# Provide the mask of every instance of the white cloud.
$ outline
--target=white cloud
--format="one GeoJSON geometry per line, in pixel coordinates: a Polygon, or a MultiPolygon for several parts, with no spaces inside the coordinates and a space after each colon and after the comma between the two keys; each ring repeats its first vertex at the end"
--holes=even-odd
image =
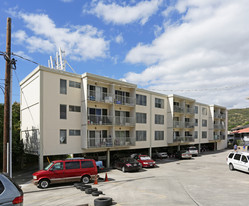
{"type": "Polygon", "coordinates": [[[55,51],[60,47],[63,49],[70,58],[80,60],[84,60],[98,58],[98,57],[105,58],[109,49],[109,42],[105,40],[101,31],[98,31],[98,29],[89,25],[80,25],[68,27],[61,28],[56,26],[54,22],[45,14],[29,14],[20,12],[17,14],[25,23],[27,28],[33,32],[33,35],[29,36],[24,30],[20,30],[13,34],[13,36],[16,40],[16,43],[21,43],[25,44],[29,52],[41,52],[50,54],[55,51]]]}
{"type": "Polygon", "coordinates": [[[248,14],[249,6],[247,0],[241,0],[235,1],[229,0],[225,1],[221,0],[200,1],[193,0],[179,1],[175,6],[175,11],[180,13],[182,23],[168,25],[164,32],[153,40],[150,44],[139,43],[137,46],[130,50],[124,61],[134,64],[144,64],[148,66],[143,72],[139,73],[130,72],[126,74],[124,78],[131,82],[135,82],[145,87],[153,89],[162,90],[167,94],[174,93],[179,93],[179,90],[184,90],[184,96],[194,98],[205,103],[213,103],[227,106],[228,107],[244,107],[249,105],[249,101],[245,99],[249,94],[245,89],[249,85],[240,85],[235,88],[224,89],[224,87],[248,82],[249,78],[247,74],[249,69],[249,60],[248,56],[249,50],[249,13],[248,14]],[[200,88],[201,92],[193,91],[200,88]],[[190,91],[185,90],[190,89],[190,91]]]}
{"type": "Polygon", "coordinates": [[[95,15],[99,18],[103,18],[105,22],[111,23],[109,22],[116,24],[127,24],[132,23],[138,21],[143,25],[147,22],[150,17],[157,12],[158,8],[162,2],[162,0],[153,0],[149,1],[141,1],[135,5],[133,6],[121,6],[115,3],[109,4],[105,4],[101,1],[93,5],[91,9],[84,9],[83,12],[86,13],[94,14],[95,15]]]}
{"type": "Polygon", "coordinates": [[[124,40],[122,34],[119,34],[117,37],[116,35],[115,42],[119,44],[122,43],[123,43],[124,40]]]}

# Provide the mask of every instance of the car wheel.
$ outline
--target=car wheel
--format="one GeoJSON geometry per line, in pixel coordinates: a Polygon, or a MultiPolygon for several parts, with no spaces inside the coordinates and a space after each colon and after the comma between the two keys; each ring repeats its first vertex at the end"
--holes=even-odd
{"type": "Polygon", "coordinates": [[[98,198],[94,200],[94,206],[108,206],[112,205],[112,198],[108,197],[100,197],[102,198],[98,198]]]}
{"type": "Polygon", "coordinates": [[[48,188],[50,183],[48,179],[43,179],[39,181],[39,187],[43,189],[48,188]]]}
{"type": "Polygon", "coordinates": [[[232,163],[230,163],[229,166],[229,168],[231,171],[234,170],[234,167],[232,163]]]}
{"type": "Polygon", "coordinates": [[[81,181],[85,184],[89,183],[90,181],[90,177],[86,175],[84,176],[83,176],[81,181]]]}
{"type": "Polygon", "coordinates": [[[122,167],[122,171],[125,172],[126,172],[125,167],[122,167]]]}

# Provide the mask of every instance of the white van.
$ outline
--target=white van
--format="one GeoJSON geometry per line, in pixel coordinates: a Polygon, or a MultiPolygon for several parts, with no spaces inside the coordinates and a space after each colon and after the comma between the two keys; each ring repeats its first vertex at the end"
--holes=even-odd
{"type": "Polygon", "coordinates": [[[236,169],[239,170],[246,172],[249,172],[249,153],[247,152],[235,152],[236,151],[229,153],[229,154],[226,159],[228,166],[229,164],[229,169],[232,170],[236,169]]]}
{"type": "Polygon", "coordinates": [[[198,156],[198,149],[194,146],[192,146],[188,148],[189,153],[193,156],[198,156]]]}

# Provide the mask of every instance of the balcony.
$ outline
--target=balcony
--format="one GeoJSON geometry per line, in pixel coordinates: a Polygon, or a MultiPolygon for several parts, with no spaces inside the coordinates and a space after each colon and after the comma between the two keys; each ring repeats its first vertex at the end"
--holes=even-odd
{"type": "Polygon", "coordinates": [[[194,122],[185,122],[185,128],[194,128],[194,122]]]}
{"type": "Polygon", "coordinates": [[[226,115],[221,113],[214,113],[214,118],[216,118],[225,119],[226,117],[226,115]]]}
{"type": "Polygon", "coordinates": [[[109,103],[113,103],[113,99],[112,94],[108,93],[101,92],[99,93],[95,93],[97,92],[93,90],[89,90],[89,93],[88,100],[93,101],[100,102],[109,103]]]}
{"type": "Polygon", "coordinates": [[[182,121],[173,121],[173,127],[176,128],[184,128],[184,122],[182,121]]]}
{"type": "Polygon", "coordinates": [[[98,115],[88,115],[88,125],[113,125],[113,116],[108,116],[102,115],[104,116],[98,115]]]}
{"type": "Polygon", "coordinates": [[[118,95],[115,95],[115,98],[114,103],[120,105],[135,106],[135,99],[130,97],[118,95]]]}
{"type": "Polygon", "coordinates": [[[214,129],[221,129],[219,130],[224,129],[225,129],[225,126],[221,124],[214,124],[214,129]]]}
{"type": "Polygon", "coordinates": [[[174,112],[180,113],[184,113],[184,108],[179,106],[174,106],[174,112]]]}
{"type": "Polygon", "coordinates": [[[135,138],[131,137],[116,137],[114,140],[114,145],[115,147],[120,146],[135,146],[135,138]]]}
{"type": "Polygon", "coordinates": [[[194,137],[192,136],[177,136],[173,138],[173,142],[180,142],[184,143],[189,142],[194,142],[194,137]]]}
{"type": "Polygon", "coordinates": [[[133,117],[126,117],[116,116],[115,119],[115,125],[120,126],[135,126],[135,118],[133,117]]]}
{"type": "Polygon", "coordinates": [[[113,144],[112,140],[113,142],[112,138],[106,138],[94,137],[90,137],[92,138],[88,138],[88,148],[100,148],[113,147],[113,144]]]}
{"type": "Polygon", "coordinates": [[[185,109],[185,113],[188,114],[194,115],[195,113],[195,112],[194,108],[190,108],[186,107],[185,109]]]}

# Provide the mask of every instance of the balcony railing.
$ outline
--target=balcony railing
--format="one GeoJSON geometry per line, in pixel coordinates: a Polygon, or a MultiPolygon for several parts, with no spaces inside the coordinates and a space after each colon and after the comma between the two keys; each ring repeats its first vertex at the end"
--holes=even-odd
{"type": "Polygon", "coordinates": [[[135,138],[129,137],[116,137],[114,140],[114,146],[135,146],[135,138]]]}
{"type": "Polygon", "coordinates": [[[179,106],[174,106],[174,112],[180,113],[184,113],[184,108],[179,106]]]}
{"type": "Polygon", "coordinates": [[[190,114],[195,114],[195,112],[194,108],[191,107],[191,108],[186,107],[185,109],[185,113],[190,114]]]}
{"type": "Polygon", "coordinates": [[[194,137],[192,136],[177,136],[173,138],[173,142],[194,142],[194,137]]]}
{"type": "Polygon", "coordinates": [[[225,126],[221,124],[214,124],[214,129],[225,129],[225,126]]]}
{"type": "Polygon", "coordinates": [[[99,138],[91,137],[93,138],[89,138],[88,141],[88,148],[98,148],[109,147],[113,147],[113,139],[111,138],[103,138],[97,137],[99,138]]]}
{"type": "Polygon", "coordinates": [[[214,113],[214,117],[217,118],[225,119],[226,117],[226,115],[224,114],[218,113],[214,113]]]}
{"type": "Polygon", "coordinates": [[[117,104],[132,106],[136,105],[135,104],[135,99],[133,98],[119,95],[115,95],[115,98],[114,103],[117,104]]]}
{"type": "Polygon", "coordinates": [[[184,128],[184,122],[182,121],[173,121],[173,127],[176,128],[184,128]]]}
{"type": "Polygon", "coordinates": [[[113,123],[113,116],[97,115],[88,115],[88,125],[112,125],[113,123]]]}
{"type": "Polygon", "coordinates": [[[88,148],[101,148],[114,147],[118,147],[123,146],[121,147],[128,146],[135,146],[135,138],[129,137],[120,137],[110,138],[90,137],[92,138],[88,138],[88,148]]]}
{"type": "Polygon", "coordinates": [[[115,125],[126,126],[135,126],[135,118],[133,117],[126,117],[116,116],[115,119],[115,125]]]}
{"type": "Polygon", "coordinates": [[[113,99],[112,94],[108,93],[100,92],[102,93],[96,93],[96,91],[91,90],[89,91],[88,100],[93,101],[102,102],[109,103],[113,103],[113,99]]]}
{"type": "Polygon", "coordinates": [[[185,122],[185,128],[194,128],[194,122],[185,122]]]}

